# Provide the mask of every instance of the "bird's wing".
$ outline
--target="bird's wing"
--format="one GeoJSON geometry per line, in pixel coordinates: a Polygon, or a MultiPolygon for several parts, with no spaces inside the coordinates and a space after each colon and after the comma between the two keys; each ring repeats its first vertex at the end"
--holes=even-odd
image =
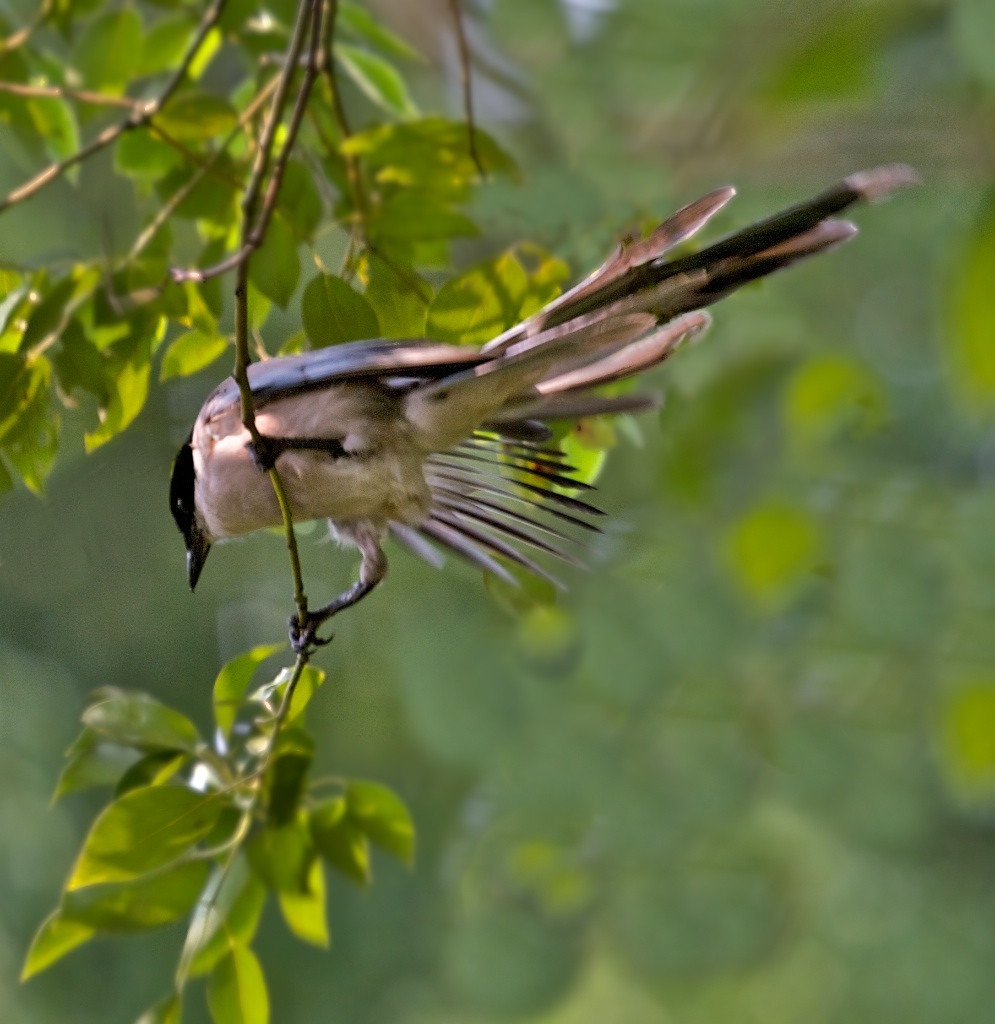
{"type": "Polygon", "coordinates": [[[433,501],[426,519],[415,527],[392,522],[389,529],[396,540],[418,556],[437,566],[441,563],[439,547],[514,584],[506,563],[516,565],[561,587],[560,581],[521,547],[531,549],[581,568],[584,564],[570,548],[577,543],[575,535],[581,530],[598,531],[592,520],[603,513],[575,495],[592,487],[572,477],[575,468],[567,464],[561,452],[538,443],[501,438],[479,431],[452,450],[430,456],[426,462],[426,477],[433,501]]]}
{"type": "MultiPolygon", "coordinates": [[[[389,340],[378,339],[345,343],[294,355],[268,359],[251,365],[247,373],[257,408],[277,399],[323,387],[331,383],[374,377],[398,376],[419,381],[430,381],[486,360],[476,347],[449,345],[422,339],[406,340],[389,340]]],[[[201,416],[209,418],[238,399],[238,389],[233,377],[222,382],[205,404],[201,416]]]]}

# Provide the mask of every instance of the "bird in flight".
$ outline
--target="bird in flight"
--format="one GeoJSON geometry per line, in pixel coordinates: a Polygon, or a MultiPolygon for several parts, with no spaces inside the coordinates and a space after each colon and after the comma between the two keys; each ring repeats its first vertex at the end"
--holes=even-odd
{"type": "Polygon", "coordinates": [[[577,495],[591,488],[573,477],[547,423],[654,407],[658,397],[643,393],[604,395],[601,386],[635,376],[659,364],[711,323],[705,308],[745,284],[850,239],[858,229],[836,215],[857,202],[878,200],[916,180],[914,172],[902,164],[855,173],[814,198],[736,232],[690,255],[666,256],[701,229],[736,194],[732,188],[719,188],[677,212],[645,239],[624,244],[595,272],[532,316],[481,346],[443,344],[427,339],[358,341],[258,362],[247,370],[260,440],[256,445],[243,424],[237,383],[229,377],[208,396],[172,468],[170,509],[186,543],[189,584],[195,587],[213,543],[282,524],[281,511],[266,470],[277,466],[295,522],[327,518],[334,537],[362,554],[358,580],[332,602],[291,623],[291,644],[300,651],[318,642],[317,629],[334,614],[356,603],[384,579],[388,567],[382,544],[387,536],[437,566],[444,549],[510,582],[509,564],[551,580],[550,572],[522,547],[576,563],[566,544],[572,529],[593,529],[598,510],[577,495]]]}

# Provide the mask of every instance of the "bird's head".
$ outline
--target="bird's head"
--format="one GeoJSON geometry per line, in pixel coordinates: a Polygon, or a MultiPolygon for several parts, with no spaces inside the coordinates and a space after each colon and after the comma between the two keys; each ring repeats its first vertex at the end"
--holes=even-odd
{"type": "Polygon", "coordinates": [[[196,473],[190,436],[179,451],[173,465],[170,487],[170,506],[173,517],[186,542],[188,579],[192,591],[195,587],[211,547],[211,540],[202,522],[196,506],[196,473]]]}

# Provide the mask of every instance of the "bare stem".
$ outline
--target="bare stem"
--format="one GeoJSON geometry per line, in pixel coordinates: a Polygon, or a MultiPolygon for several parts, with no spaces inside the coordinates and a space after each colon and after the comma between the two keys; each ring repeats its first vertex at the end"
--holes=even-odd
{"type": "Polygon", "coordinates": [[[461,79],[465,117],[467,125],[469,154],[482,178],[486,177],[486,172],[479,155],[476,144],[473,108],[470,53],[463,22],[460,0],[449,0],[460,58],[461,79]]]}
{"type": "Polygon", "coordinates": [[[50,15],[54,6],[54,0],[44,0],[34,17],[28,24],[5,39],[0,41],[0,56],[25,44],[28,40],[44,23],[50,15]]]}

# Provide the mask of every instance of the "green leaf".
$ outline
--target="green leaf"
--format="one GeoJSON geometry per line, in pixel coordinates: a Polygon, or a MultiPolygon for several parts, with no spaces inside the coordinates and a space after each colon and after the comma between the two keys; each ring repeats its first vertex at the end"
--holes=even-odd
{"type": "Polygon", "coordinates": [[[47,384],[51,376],[51,367],[47,360],[37,357],[32,368],[33,376],[44,381],[46,385],[36,388],[29,406],[22,410],[20,417],[7,432],[3,440],[3,451],[7,461],[20,475],[26,486],[39,497],[43,492],[44,482],[52,468],[57,454],[61,419],[47,384]]]}
{"type": "Polygon", "coordinates": [[[791,376],[784,395],[783,412],[785,426],[793,442],[803,448],[826,441],[848,429],[867,433],[881,426],[887,414],[887,403],[883,387],[871,370],[853,358],[836,353],[811,357],[791,376]]]}
{"type": "Polygon", "coordinates": [[[166,784],[189,760],[189,754],[168,750],[150,753],[135,763],[125,771],[115,786],[114,795],[117,798],[134,789],[149,786],[166,784]]]}
{"type": "Polygon", "coordinates": [[[192,19],[189,12],[180,12],[175,15],[162,18],[151,27],[145,37],[139,64],[139,70],[142,75],[151,75],[174,69],[179,63],[185,53],[196,27],[196,21],[192,19]]]}
{"type": "Polygon", "coordinates": [[[822,550],[821,530],[817,521],[805,510],[779,501],[767,501],[755,507],[730,531],[725,540],[726,559],[733,576],[744,592],[763,608],[779,610],[811,575],[817,564],[822,550]]]}
{"type": "Polygon", "coordinates": [[[349,784],[346,795],[349,815],[359,826],[371,841],[401,860],[409,867],[413,866],[415,846],[415,829],[410,813],[404,803],[393,791],[379,783],[367,781],[356,781],[349,784]]]}
{"type": "Polygon", "coordinates": [[[208,1004],[214,1024],[269,1024],[269,1000],[263,973],[257,957],[248,947],[234,946],[227,955],[220,960],[212,972],[208,982],[207,993],[208,1004]]]}
{"type": "Polygon", "coordinates": [[[323,866],[320,859],[314,858],[307,879],[307,891],[302,893],[279,892],[278,897],[279,905],[284,919],[291,932],[301,940],[327,950],[330,945],[330,936],[327,922],[326,907],[326,892],[323,866]]]}
{"type": "Polygon", "coordinates": [[[296,816],[297,808],[303,793],[306,777],[314,755],[314,741],[302,728],[284,727],[278,739],[268,779],[267,818],[269,823],[277,827],[289,824],[296,816]]]}
{"type": "Polygon", "coordinates": [[[980,674],[960,680],[943,695],[939,717],[939,753],[944,775],[953,793],[962,804],[981,810],[991,807],[995,799],[995,676],[980,674]]]}
{"type": "Polygon", "coordinates": [[[87,337],[79,322],[73,318],[67,325],[60,338],[60,344],[53,357],[53,363],[61,386],[67,394],[78,388],[88,391],[104,403],[108,400],[111,387],[111,365],[87,337]]]}
{"type": "Polygon", "coordinates": [[[158,1003],[147,1011],[137,1020],[135,1024],[181,1024],[181,1000],[179,994],[173,994],[158,1003]]]}
{"type": "Polygon", "coordinates": [[[308,664],[302,671],[290,703],[286,720],[287,724],[291,724],[303,714],[313,696],[324,682],[327,674],[323,671],[308,664]]]}
{"type": "Polygon", "coordinates": [[[127,770],[141,758],[141,752],[131,747],[104,741],[92,730],[86,728],[67,753],[68,761],[61,773],[53,797],[53,803],[68,793],[98,786],[114,785],[127,770]]]}
{"type": "Polygon", "coordinates": [[[246,692],[260,664],[285,646],[280,644],[258,646],[249,651],[230,660],[220,671],[215,681],[213,692],[213,701],[215,720],[218,728],[226,739],[230,736],[230,732],[246,692]]]}
{"type": "Polygon", "coordinates": [[[156,183],[156,192],[163,201],[169,200],[172,196],[183,193],[183,197],[175,208],[174,215],[179,218],[204,221],[221,229],[231,229],[237,221],[238,211],[236,200],[236,192],[231,179],[240,175],[233,160],[226,154],[222,154],[213,164],[213,169],[202,175],[194,164],[184,161],[156,183]],[[191,183],[196,175],[196,183],[191,183]]]}
{"type": "Polygon", "coordinates": [[[188,91],[178,95],[169,101],[155,120],[156,125],[160,126],[167,135],[186,143],[207,141],[227,134],[237,124],[238,114],[228,100],[213,93],[188,91]]]}
{"type": "Polygon", "coordinates": [[[360,826],[348,816],[346,798],[340,796],[323,801],[310,812],[309,826],[314,845],[320,855],[333,867],[357,883],[365,885],[371,881],[369,846],[367,836],[360,826]]]}
{"type": "Polygon", "coordinates": [[[350,341],[377,338],[380,333],[380,326],[375,312],[365,297],[340,278],[331,275],[321,274],[313,279],[305,288],[301,304],[304,329],[313,346],[318,348],[350,341]]]}
{"type": "Polygon", "coordinates": [[[42,923],[33,939],[25,960],[20,979],[23,982],[49,967],[74,949],[88,941],[96,934],[95,929],[81,923],[64,919],[57,909],[42,923]]]}
{"type": "Polygon", "coordinates": [[[201,741],[195,726],[187,717],[142,692],[121,690],[113,687],[105,687],[95,693],[95,701],[83,712],[82,721],[95,733],[113,742],[132,747],[177,749],[193,752],[201,741]]]}
{"type": "Polygon", "coordinates": [[[345,72],[357,86],[370,100],[390,113],[403,117],[417,116],[418,111],[409,94],[404,80],[397,70],[382,58],[366,50],[343,43],[336,43],[334,47],[335,56],[345,72]]]}
{"type": "Polygon", "coordinates": [[[164,354],[160,370],[160,382],[178,376],[189,376],[205,368],[221,356],[228,348],[228,342],[226,338],[216,335],[212,336],[206,335],[197,330],[191,330],[177,337],[169,346],[164,354]]]}
{"type": "Polygon", "coordinates": [[[63,160],[75,154],[80,148],[79,128],[74,111],[70,104],[63,100],[55,98],[36,98],[28,101],[27,107],[39,135],[44,139],[47,151],[54,160],[63,160]]]}
{"type": "Polygon", "coordinates": [[[337,27],[392,55],[404,58],[420,59],[420,55],[403,40],[380,24],[367,10],[351,0],[339,0],[337,27]]]}
{"type": "Polygon", "coordinates": [[[143,28],[141,18],[134,8],[126,8],[105,14],[88,23],[75,46],[73,63],[82,77],[83,87],[119,94],[136,73],[142,56],[143,46],[143,28]]]}
{"type": "Polygon", "coordinates": [[[191,956],[189,971],[191,978],[209,973],[220,959],[235,945],[249,946],[255,936],[268,893],[263,883],[246,865],[244,858],[239,858],[235,863],[240,866],[229,871],[211,900],[205,899],[196,911],[189,930],[183,956],[191,956]]]}
{"type": "Polygon", "coordinates": [[[13,430],[35,401],[39,393],[48,389],[50,364],[46,360],[38,358],[31,360],[20,354],[0,352],[0,441],[13,430]]]}
{"type": "Polygon", "coordinates": [[[155,870],[175,860],[212,829],[224,805],[223,798],[217,795],[205,795],[182,786],[169,785],[148,787],[131,791],[105,808],[95,821],[85,841],[66,886],[67,891],[105,882],[126,881],[155,870]]]}
{"type": "Polygon", "coordinates": [[[450,280],[442,287],[430,306],[426,323],[426,335],[439,341],[467,344],[481,344],[493,338],[518,321],[523,301],[528,293],[529,283],[525,269],[513,254],[507,253],[495,259],[479,265],[450,280]]]}
{"type": "Polygon", "coordinates": [[[368,281],[366,299],[376,312],[383,338],[406,338],[422,336],[428,304],[426,297],[431,298],[431,287],[410,269],[403,274],[376,254],[368,253],[365,259],[368,269],[368,281]]]}
{"type": "Polygon", "coordinates": [[[320,222],[324,211],[323,204],[310,170],[302,162],[292,160],[287,164],[279,196],[277,208],[299,239],[306,241],[312,237],[320,222]]]}
{"type": "Polygon", "coordinates": [[[478,228],[469,218],[453,209],[445,202],[430,195],[404,190],[393,195],[378,209],[371,221],[370,232],[373,239],[388,242],[430,242],[459,237],[471,237],[479,234],[478,228]]]}
{"type": "Polygon", "coordinates": [[[183,160],[182,154],[175,148],[147,130],[134,130],[125,133],[119,138],[115,146],[115,168],[120,174],[153,178],[161,178],[178,166],[183,160]]]}
{"type": "MultiPolygon", "coordinates": [[[[470,153],[468,131],[465,123],[438,117],[428,117],[412,121],[377,125],[355,134],[341,144],[340,148],[343,153],[361,157],[379,183],[415,187],[455,202],[463,202],[469,198],[470,188],[479,178],[480,172],[470,153]]],[[[515,161],[488,135],[477,128],[473,136],[478,157],[489,175],[517,176],[515,161]]]]}
{"type": "Polygon", "coordinates": [[[153,338],[151,334],[144,337],[130,338],[113,346],[113,366],[109,380],[111,392],[108,403],[101,411],[102,422],[97,429],[85,435],[85,445],[87,452],[92,452],[128,427],[141,411],[147,398],[151,366],[151,351],[153,338]]]}
{"type": "Polygon", "coordinates": [[[991,301],[991,284],[995,277],[995,192],[991,192],[981,212],[973,220],[974,227],[959,273],[954,276],[953,314],[950,333],[949,360],[955,390],[963,405],[972,413],[990,415],[995,409],[995,346],[991,343],[995,334],[995,309],[991,301]]]}
{"type": "Polygon", "coordinates": [[[276,827],[268,825],[257,832],[247,847],[247,856],[252,869],[269,889],[286,892],[305,892],[311,863],[314,858],[314,851],[308,829],[303,821],[295,821],[289,824],[276,827]]]}
{"type": "Polygon", "coordinates": [[[300,274],[300,266],[297,248],[298,243],[290,227],[279,211],[275,211],[269,223],[263,243],[253,255],[249,265],[250,280],[258,290],[281,308],[286,308],[295,290],[300,274]]]}
{"type": "Polygon", "coordinates": [[[92,885],[65,892],[60,909],[63,918],[83,924],[100,932],[113,933],[129,933],[157,928],[187,916],[193,908],[208,878],[210,866],[206,860],[183,862],[170,870],[130,881],[92,885]]]}

